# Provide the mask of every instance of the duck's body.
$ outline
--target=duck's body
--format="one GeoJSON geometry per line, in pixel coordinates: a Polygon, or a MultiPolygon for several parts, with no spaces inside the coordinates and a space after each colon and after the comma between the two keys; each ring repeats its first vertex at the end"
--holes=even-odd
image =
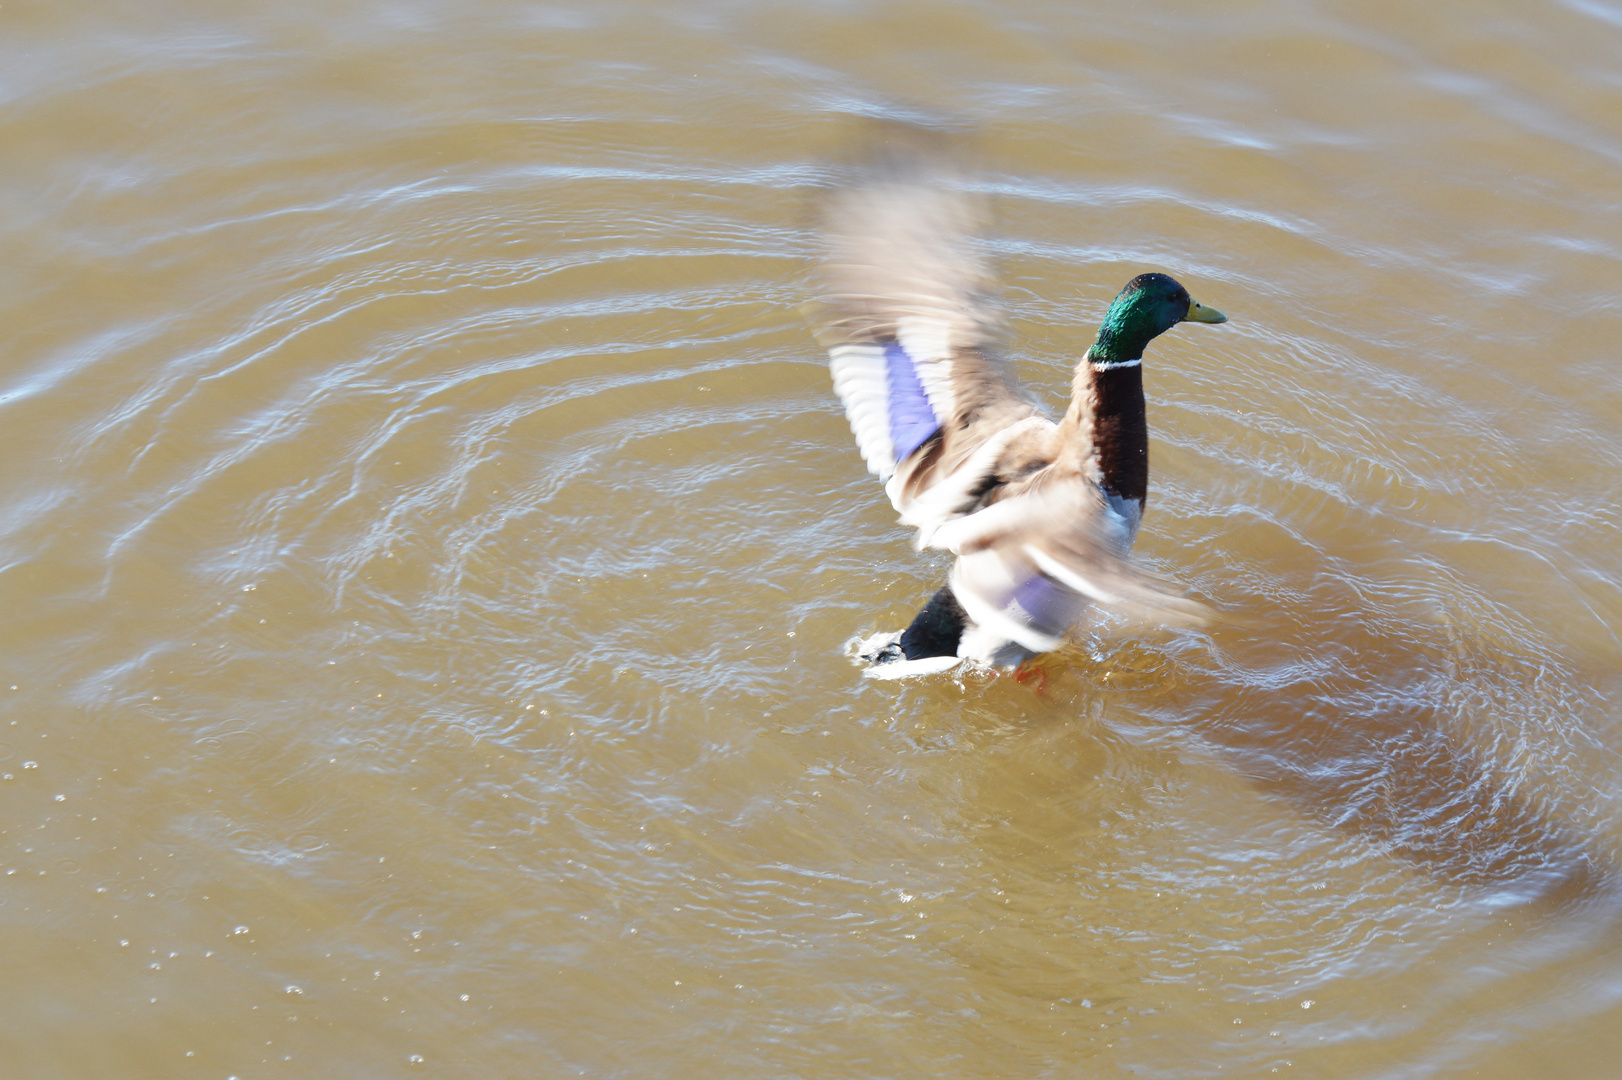
{"type": "Polygon", "coordinates": [[[862,182],[831,194],[826,214],[828,306],[833,316],[821,333],[830,350],[832,375],[868,469],[882,479],[903,523],[918,528],[917,546],[942,548],[958,554],[948,582],[900,635],[883,635],[863,644],[871,676],[892,677],[946,670],[965,659],[1005,667],[1054,648],[1093,601],[1130,608],[1163,621],[1198,621],[1203,610],[1127,562],[1146,500],[1148,439],[1141,371],[1143,345],[1181,320],[1220,322],[1225,317],[1192,301],[1182,286],[1161,273],[1135,277],[1112,305],[1094,345],[1076,368],[1070,407],[1055,423],[1018,387],[996,353],[1002,325],[986,269],[971,247],[980,215],[975,200],[930,181],[915,163],[891,163],[862,182]]]}

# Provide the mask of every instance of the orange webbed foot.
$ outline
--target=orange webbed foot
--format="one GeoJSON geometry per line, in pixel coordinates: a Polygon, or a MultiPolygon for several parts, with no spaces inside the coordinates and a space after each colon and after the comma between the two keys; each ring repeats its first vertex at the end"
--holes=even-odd
{"type": "Polygon", "coordinates": [[[1031,687],[1039,697],[1043,694],[1048,684],[1049,676],[1045,669],[1032,660],[1028,660],[1020,665],[1014,672],[1015,681],[1023,685],[1031,687]]]}

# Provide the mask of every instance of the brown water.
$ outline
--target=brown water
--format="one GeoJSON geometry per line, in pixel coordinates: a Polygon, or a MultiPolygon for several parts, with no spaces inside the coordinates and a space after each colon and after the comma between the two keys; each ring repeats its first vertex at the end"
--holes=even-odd
{"type": "Polygon", "coordinates": [[[644,3],[6,3],[0,7],[0,611],[0,1076],[36,1078],[493,1077],[1611,1077],[1622,1049],[1621,619],[1622,7],[1616,0],[1474,4],[644,3]],[[886,686],[862,680],[841,652],[849,636],[901,625],[943,577],[943,560],[916,554],[860,461],[798,307],[810,294],[807,202],[864,116],[947,119],[969,130],[995,199],[1020,374],[1056,399],[1110,296],[1139,270],[1168,270],[1233,320],[1160,338],[1146,362],[1155,469],[1140,553],[1233,618],[1208,633],[1095,628],[1045,663],[1045,691],[990,676],[886,686]]]}

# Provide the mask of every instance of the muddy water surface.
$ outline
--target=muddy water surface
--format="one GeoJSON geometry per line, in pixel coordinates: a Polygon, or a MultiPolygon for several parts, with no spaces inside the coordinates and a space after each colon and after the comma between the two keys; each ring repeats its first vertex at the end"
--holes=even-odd
{"type": "Polygon", "coordinates": [[[1612,0],[1467,4],[648,3],[28,3],[0,10],[0,1000],[0,1073],[28,1078],[509,1077],[1611,1077],[1622,1050],[1620,470],[1622,435],[1622,9],[1612,0]],[[841,653],[851,635],[900,626],[941,580],[943,560],[916,554],[861,463],[806,325],[809,200],[862,118],[950,120],[964,129],[994,201],[1019,373],[1055,402],[1110,297],[1136,272],[1166,270],[1233,319],[1157,340],[1145,366],[1155,444],[1142,557],[1231,615],[1208,632],[1094,626],[1044,663],[1045,689],[991,677],[866,684],[841,653]]]}

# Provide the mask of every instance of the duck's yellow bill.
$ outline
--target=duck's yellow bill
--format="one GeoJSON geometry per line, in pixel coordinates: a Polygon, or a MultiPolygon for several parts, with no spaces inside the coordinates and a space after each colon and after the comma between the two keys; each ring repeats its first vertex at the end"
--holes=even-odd
{"type": "Polygon", "coordinates": [[[1227,316],[1217,309],[1203,305],[1191,299],[1190,306],[1184,320],[1205,323],[1221,323],[1227,321],[1227,316]]]}

